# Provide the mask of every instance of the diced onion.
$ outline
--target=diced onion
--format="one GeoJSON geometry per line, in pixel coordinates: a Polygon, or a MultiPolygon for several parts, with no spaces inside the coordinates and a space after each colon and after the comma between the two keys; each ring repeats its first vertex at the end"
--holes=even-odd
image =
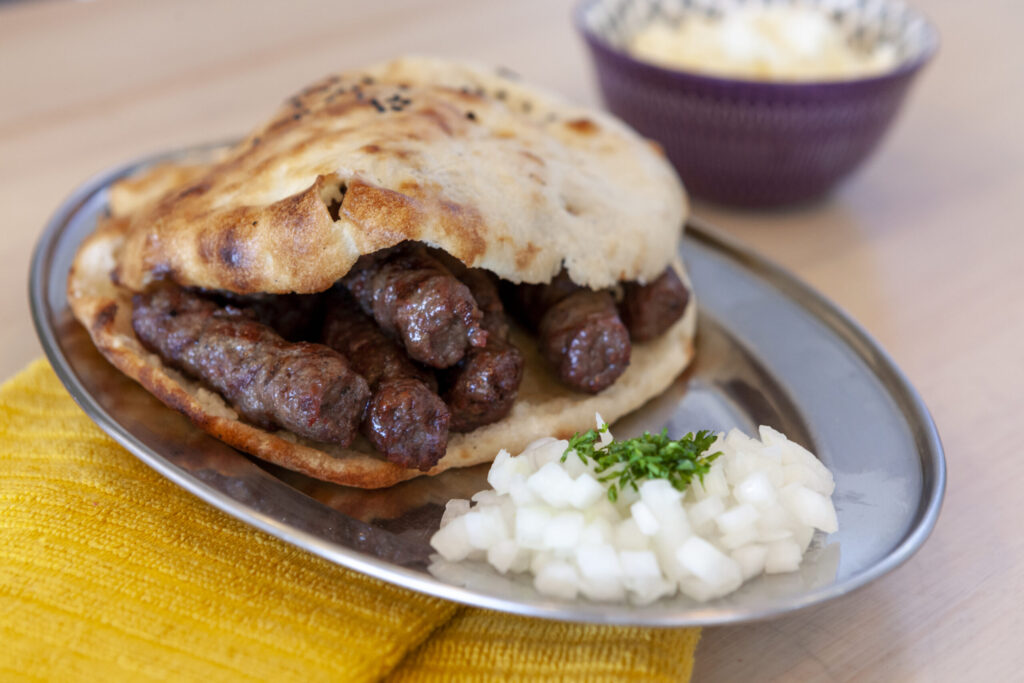
{"type": "MultiPolygon", "coordinates": [[[[464,562],[486,562],[501,574],[529,572],[539,593],[566,601],[581,596],[594,601],[624,601],[640,605],[680,592],[700,602],[726,595],[757,575],[796,571],[817,530],[833,534],[839,527],[831,496],[835,486],[831,472],[807,450],[768,427],[760,427],[757,440],[734,430],[717,438],[710,451],[722,451],[702,480],[695,479],[684,493],[677,490],[665,479],[644,480],[637,488],[623,487],[614,503],[600,479],[615,472],[598,473],[571,451],[562,463],[569,442],[549,438],[537,440],[518,456],[499,451],[487,477],[492,489],[479,492],[469,500],[449,500],[431,544],[437,552],[430,569],[443,580],[465,582],[464,562]]],[[[611,435],[603,431],[599,449],[611,442],[611,435]]]]}

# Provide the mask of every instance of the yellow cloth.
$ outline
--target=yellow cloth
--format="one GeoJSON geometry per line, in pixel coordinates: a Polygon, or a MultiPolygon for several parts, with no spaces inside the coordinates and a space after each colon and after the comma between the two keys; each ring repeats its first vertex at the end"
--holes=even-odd
{"type": "Polygon", "coordinates": [[[39,360],[0,388],[0,680],[168,680],[235,681],[397,680],[433,681],[484,680],[688,680],[700,629],[650,629],[580,625],[536,620],[461,606],[401,589],[334,565],[236,521],[160,477],[100,431],[71,400],[47,364],[39,360]]]}

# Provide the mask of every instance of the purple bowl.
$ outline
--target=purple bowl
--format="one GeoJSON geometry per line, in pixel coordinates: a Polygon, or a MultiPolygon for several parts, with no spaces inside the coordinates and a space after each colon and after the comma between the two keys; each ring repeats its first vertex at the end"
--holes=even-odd
{"type": "Polygon", "coordinates": [[[912,81],[937,48],[937,32],[924,17],[896,0],[854,3],[837,0],[818,2],[862,40],[892,40],[902,58],[894,70],[881,75],[851,80],[820,82],[761,82],[714,77],[662,67],[633,58],[621,47],[632,33],[655,17],[678,17],[687,12],[706,11],[716,3],[675,0],[636,2],[629,0],[585,0],[576,7],[575,22],[590,49],[604,101],[608,109],[644,135],[661,144],[692,195],[725,204],[760,208],[798,203],[822,196],[863,162],[876,147],[898,111],[912,81]]]}

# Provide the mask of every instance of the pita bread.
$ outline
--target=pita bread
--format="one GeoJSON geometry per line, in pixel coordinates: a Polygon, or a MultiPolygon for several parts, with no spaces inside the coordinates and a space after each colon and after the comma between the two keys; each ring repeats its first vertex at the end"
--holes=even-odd
{"type": "MultiPolygon", "coordinates": [[[[356,257],[407,239],[419,239],[440,247],[470,265],[487,267],[510,281],[547,282],[565,264],[574,280],[606,286],[624,279],[657,277],[676,254],[685,205],[676,177],[653,149],[617,122],[597,112],[578,110],[493,73],[443,62],[402,60],[367,71],[375,83],[405,84],[447,123],[460,153],[448,151],[440,138],[407,148],[408,158],[434,159],[428,184],[426,166],[415,163],[403,171],[397,156],[375,165],[369,161],[375,154],[351,145],[390,145],[388,135],[439,135],[416,116],[407,129],[345,109],[335,115],[370,130],[333,136],[324,132],[344,130],[327,119],[330,84],[352,84],[351,73],[304,91],[299,100],[320,112],[304,137],[299,127],[272,122],[212,164],[161,165],[112,189],[112,217],[81,245],[69,276],[68,291],[73,314],[86,326],[98,348],[115,366],[209,434],[241,450],[314,478],[362,488],[381,488],[424,474],[385,461],[360,439],[347,448],[305,440],[285,430],[272,432],[246,424],[220,396],[176,371],[143,347],[131,328],[131,294],[159,278],[238,292],[321,292],[344,274],[356,257]],[[522,173],[512,160],[528,148],[548,155],[547,189],[528,188],[531,180],[504,180],[504,204],[490,194],[478,174],[522,173]],[[467,105],[516,131],[516,102],[533,102],[540,119],[519,123],[518,139],[535,141],[502,151],[497,124],[480,137],[464,128],[467,105]],[[367,209],[360,194],[397,192],[412,177],[426,191],[367,209]],[[548,109],[598,127],[586,135],[546,125],[548,109]],[[330,219],[327,196],[339,177],[348,184],[337,222],[330,219]],[[565,188],[579,186],[583,209],[573,214],[562,203],[565,188]],[[245,258],[202,258],[212,239],[217,253],[237,247],[245,258]],[[457,86],[472,74],[491,94],[464,93],[457,86]],[[585,189],[586,181],[597,172],[610,195],[585,189]],[[259,224],[251,233],[230,226],[240,215],[259,224]],[[461,154],[468,155],[465,169],[439,170],[461,154]],[[255,138],[280,139],[256,155],[255,138]],[[601,149],[618,158],[619,165],[596,161],[601,149]],[[511,165],[487,172],[490,163],[511,165]],[[516,257],[525,248],[531,258],[516,257]],[[323,142],[330,152],[316,151],[323,142]]],[[[629,368],[608,390],[591,397],[562,387],[545,368],[533,339],[514,329],[513,340],[525,355],[526,367],[518,398],[508,418],[466,434],[451,434],[447,454],[427,475],[491,461],[501,447],[517,453],[538,436],[568,436],[591,425],[596,411],[611,422],[665,390],[692,358],[697,309],[692,299],[683,318],[658,339],[634,346],[629,368]]],[[[686,279],[680,261],[672,265],[686,279]]]]}
{"type": "Polygon", "coordinates": [[[125,243],[118,279],[129,288],[141,291],[151,280],[169,277],[180,284],[245,293],[310,293],[325,290],[347,272],[357,257],[411,239],[444,249],[468,265],[485,268],[512,282],[548,282],[564,265],[574,282],[599,290],[625,280],[645,281],[660,274],[675,249],[686,212],[685,196],[670,164],[645,140],[611,116],[571,104],[492,69],[436,59],[404,58],[367,69],[334,75],[302,91],[208,171],[133,218],[125,243]],[[330,206],[340,200],[334,219],[330,206]]]}

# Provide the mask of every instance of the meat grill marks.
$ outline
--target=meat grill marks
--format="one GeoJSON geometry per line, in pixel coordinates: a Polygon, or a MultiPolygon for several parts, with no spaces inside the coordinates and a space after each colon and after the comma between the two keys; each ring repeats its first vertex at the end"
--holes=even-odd
{"type": "Polygon", "coordinates": [[[411,358],[432,367],[447,368],[461,360],[469,347],[485,346],[487,333],[481,326],[481,314],[468,288],[456,278],[421,245],[407,243],[360,258],[342,282],[352,293],[365,313],[373,317],[384,332],[400,340],[411,358]]]}
{"type": "Polygon", "coordinates": [[[516,398],[523,373],[524,362],[521,353],[508,339],[509,326],[495,281],[485,270],[467,268],[453,259],[454,263],[445,263],[470,290],[483,314],[482,325],[488,334],[486,346],[472,347],[457,365],[442,373],[443,397],[451,412],[450,429],[459,432],[467,432],[502,419],[509,413],[516,398]]]}
{"type": "Polygon", "coordinates": [[[135,333],[145,346],[160,355],[165,361],[215,389],[252,423],[267,428],[282,427],[306,438],[345,446],[351,443],[370,392],[365,380],[354,371],[340,354],[324,345],[305,342],[289,343],[269,327],[255,320],[253,314],[231,306],[223,307],[195,293],[168,285],[147,293],[134,295],[132,322],[135,333]]]}
{"type": "Polygon", "coordinates": [[[656,279],[646,285],[631,282],[623,284],[623,298],[619,305],[620,315],[633,341],[642,342],[656,338],[668,330],[683,314],[689,301],[689,291],[679,277],[673,268],[669,267],[656,279]]]}
{"type": "Polygon", "coordinates": [[[357,371],[369,384],[372,394],[362,418],[360,429],[373,446],[389,460],[405,467],[428,471],[446,452],[449,424],[449,410],[436,392],[436,382],[433,376],[415,365],[400,346],[386,336],[372,320],[364,314],[350,293],[342,287],[337,287],[329,294],[322,336],[323,342],[345,356],[357,371]]]}
{"type": "Polygon", "coordinates": [[[619,316],[614,300],[609,292],[585,289],[571,282],[564,271],[547,285],[521,285],[511,290],[514,307],[524,321],[536,330],[541,353],[562,383],[578,391],[595,394],[610,386],[628,368],[631,352],[629,333],[619,316]]]}

